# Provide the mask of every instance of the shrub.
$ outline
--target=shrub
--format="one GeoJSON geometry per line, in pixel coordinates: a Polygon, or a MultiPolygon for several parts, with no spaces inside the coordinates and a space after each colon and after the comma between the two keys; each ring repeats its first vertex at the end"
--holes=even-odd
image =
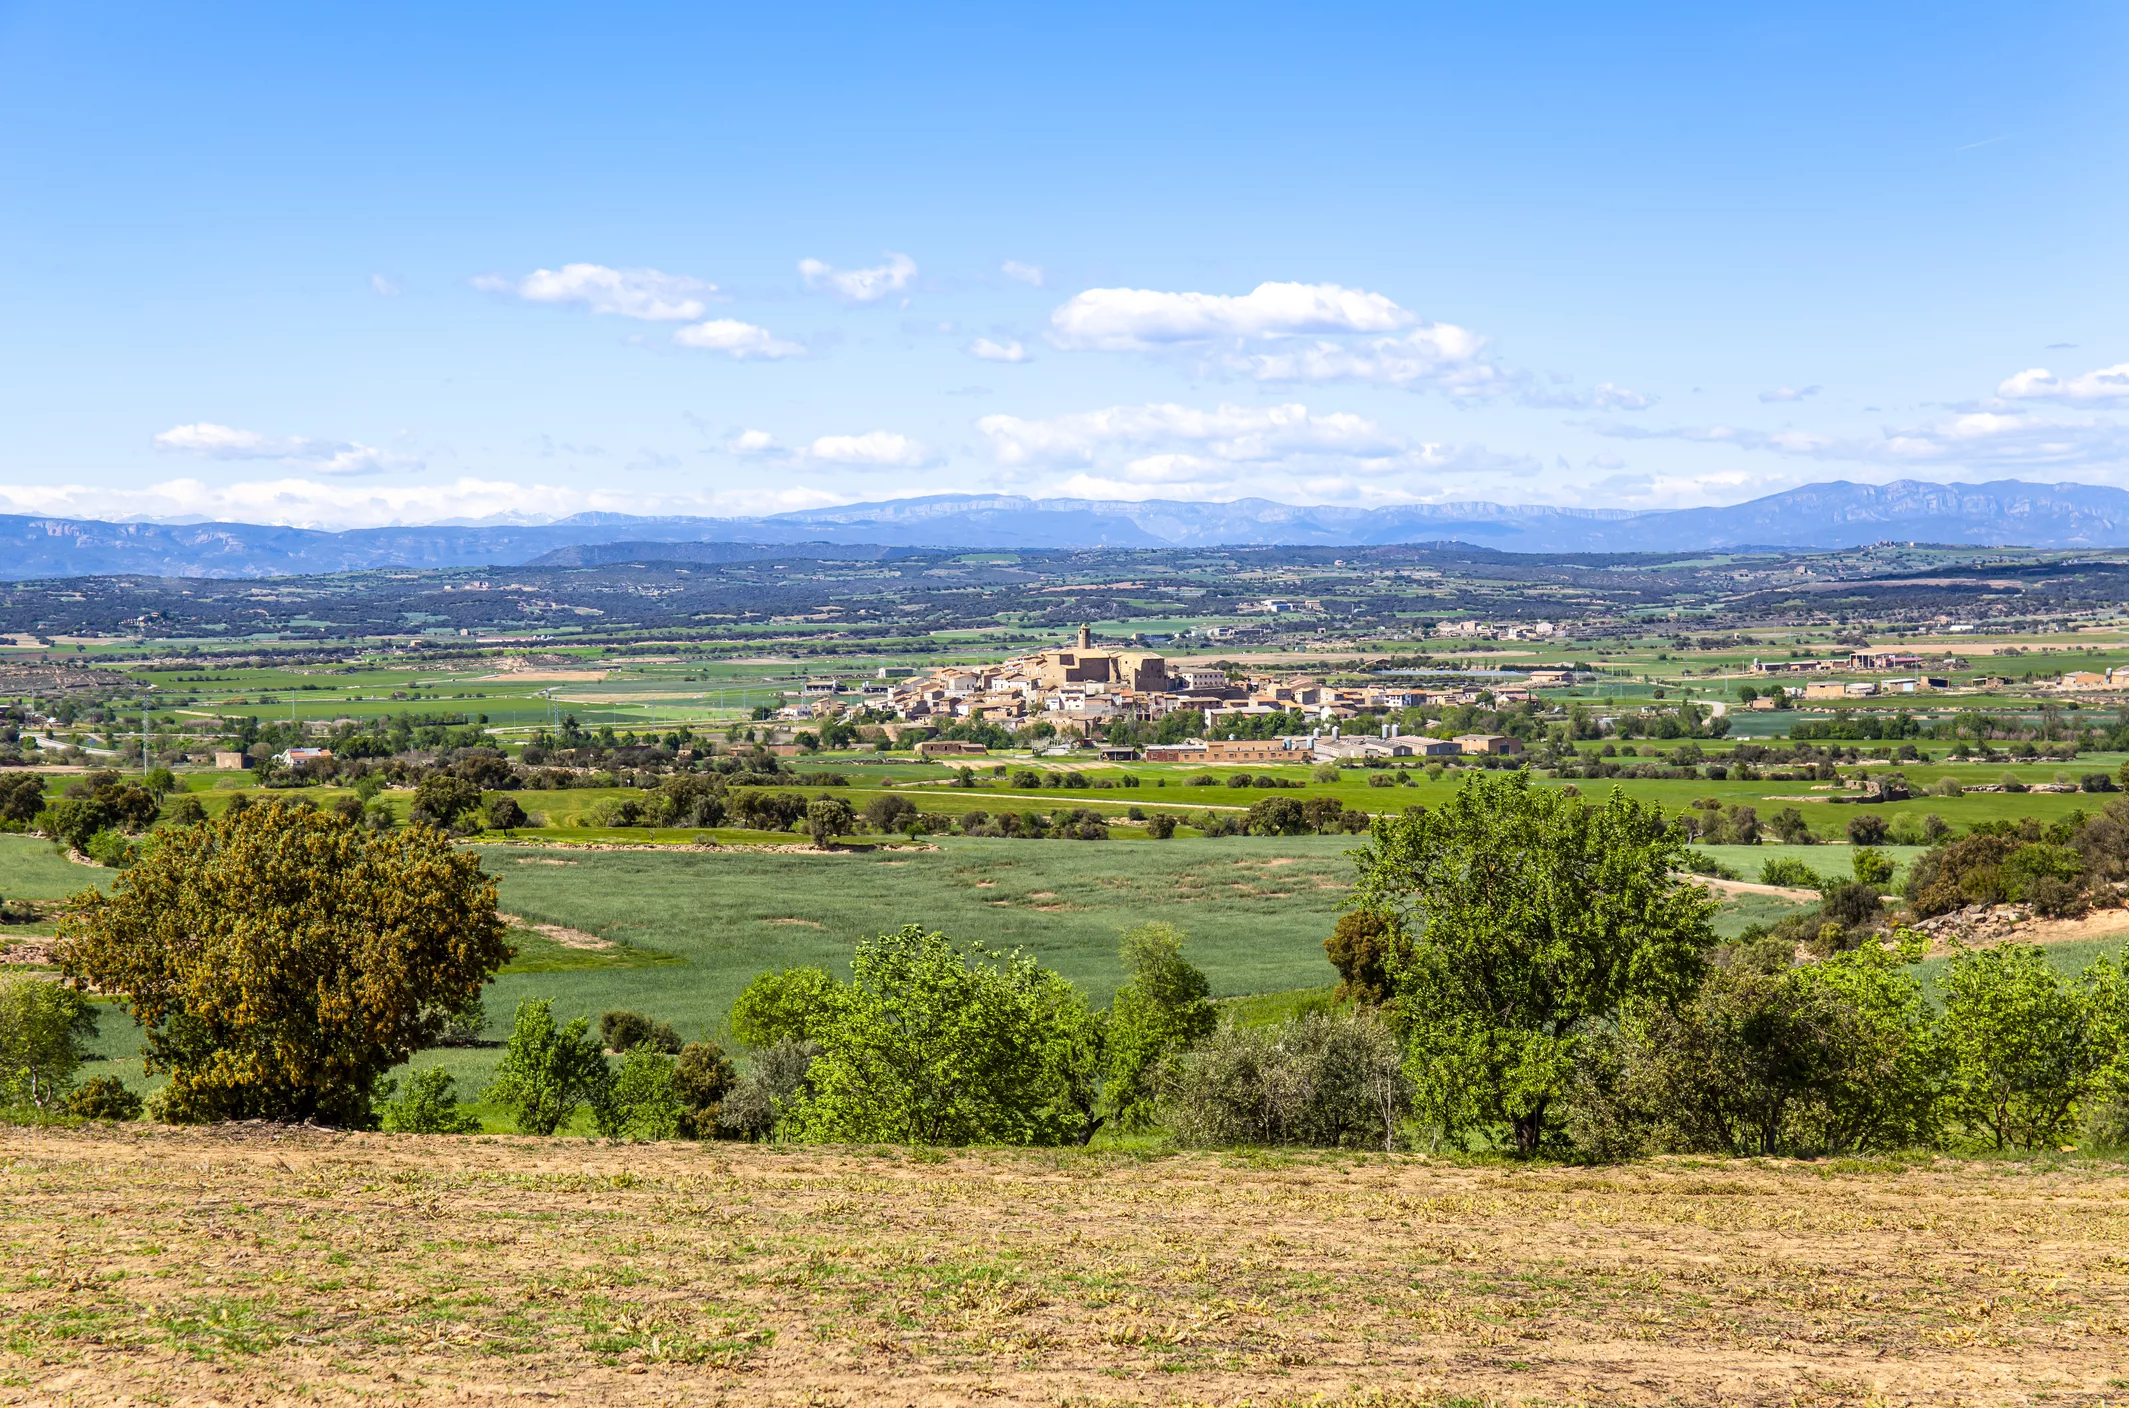
{"type": "Polygon", "coordinates": [[[1396,786],[1403,774],[1394,774],[1389,772],[1379,771],[1370,774],[1367,784],[1371,787],[1387,787],[1396,786]]]}
{"type": "Polygon", "coordinates": [[[670,1025],[628,1010],[610,1010],[602,1013],[599,1022],[601,1039],[606,1049],[619,1053],[625,1053],[639,1046],[646,1046],[652,1051],[664,1054],[678,1054],[682,1049],[680,1038],[670,1025]]]}
{"type": "Polygon", "coordinates": [[[1945,776],[1937,781],[1932,790],[1937,797],[1951,798],[1963,795],[1965,788],[1955,777],[1945,776]]]}
{"type": "Polygon", "coordinates": [[[2016,774],[2008,770],[2000,774],[1999,783],[2001,790],[2007,793],[2023,793],[2028,791],[2028,785],[2016,774]]]}
{"type": "Polygon", "coordinates": [[[581,1016],[558,1029],[546,999],[524,999],[516,1009],[512,1034],[486,1099],[510,1111],[521,1134],[553,1135],[587,1102],[600,1109],[609,1105],[612,1075],[597,1041],[589,1035],[588,1021],[581,1016]]]}
{"type": "Polygon", "coordinates": [[[1336,762],[1325,761],[1317,763],[1311,768],[1311,778],[1315,783],[1338,783],[1341,779],[1341,769],[1336,762]]]}
{"type": "Polygon", "coordinates": [[[98,1076],[84,1083],[72,1092],[65,1105],[66,1113],[77,1118],[124,1122],[140,1119],[144,1106],[142,1098],[127,1088],[121,1080],[112,1076],[98,1076]]]}
{"type": "Polygon", "coordinates": [[[1248,773],[1237,773],[1228,776],[1225,780],[1225,785],[1230,788],[1239,789],[1249,788],[1253,785],[1254,779],[1253,775],[1248,773]]]}
{"type": "Polygon", "coordinates": [[[1920,956],[1919,948],[1895,954],[1870,946],[1811,964],[1789,968],[1786,958],[1770,970],[1740,961],[1714,970],[1688,1001],[1680,1004],[1638,1003],[1629,1008],[1615,1035],[1600,1036],[1577,1070],[1569,1122],[1580,1148],[1603,1157],[1659,1152],[1808,1155],[1861,1149],[1906,1147],[1933,1138],[1941,1077],[1920,984],[1903,965],[1920,956]]]}
{"type": "Polygon", "coordinates": [[[94,833],[82,849],[91,860],[112,869],[124,869],[132,865],[139,857],[140,849],[115,830],[105,829],[94,833]]]}
{"type": "Polygon", "coordinates": [[[1852,872],[1856,881],[1882,889],[1890,884],[1895,870],[1894,862],[1880,851],[1867,847],[1858,847],[1851,856],[1852,872]]]}
{"type": "Polygon", "coordinates": [[[1171,814],[1158,812],[1149,816],[1146,823],[1149,838],[1165,840],[1173,838],[1177,823],[1177,818],[1171,814]]]}
{"type": "Polygon", "coordinates": [[[736,1079],[720,1104],[719,1126],[746,1139],[758,1140],[777,1136],[812,1090],[811,1072],[823,1049],[818,1043],[786,1039],[758,1051],[747,1074],[736,1079]]]}
{"type": "Polygon", "coordinates": [[[1394,917],[1366,909],[1352,909],[1339,916],[1332,933],[1324,942],[1325,953],[1342,978],[1337,997],[1367,1006],[1380,1006],[1393,996],[1392,967],[1409,957],[1410,945],[1401,932],[1394,917]]]}
{"type": "Polygon", "coordinates": [[[412,1055],[438,1028],[440,1015],[462,1010],[510,954],[492,880],[477,860],[428,827],[376,836],[341,824],[304,803],[275,799],[191,828],[167,831],[105,894],[76,895],[61,922],[60,964],[72,981],[123,995],[145,1034],[147,1070],[169,1072],[164,1107],[176,1121],[269,1117],[366,1127],[376,1080],[412,1055]]]}
{"type": "Polygon", "coordinates": [[[1200,1147],[1294,1145],[1393,1148],[1399,1126],[1411,1106],[1411,1089],[1403,1071],[1403,1052],[1386,1023],[1372,1010],[1308,1013],[1281,1025],[1253,1028],[1226,1026],[1183,1058],[1161,1104],[1162,1115],[1179,1142],[1200,1147]]]}
{"type": "Polygon", "coordinates": [[[718,1045],[712,1042],[695,1042],[682,1048],[672,1070],[672,1092],[678,1107],[678,1132],[690,1138],[705,1139],[716,1137],[719,1131],[724,1101],[734,1086],[736,1075],[732,1064],[718,1045]]]}
{"type": "Polygon", "coordinates": [[[617,1073],[605,1090],[606,1099],[593,1102],[594,1117],[601,1134],[610,1139],[628,1138],[645,1141],[669,1140],[680,1134],[683,1111],[675,1089],[675,1059],[646,1045],[636,1045],[627,1052],[617,1073]]]}
{"type": "Polygon", "coordinates": [[[1761,867],[1759,880],[1762,884],[1792,888],[1817,889],[1824,885],[1824,879],[1800,860],[1793,857],[1780,857],[1767,860],[1761,867]]]}
{"type": "Polygon", "coordinates": [[[1127,978],[1111,1002],[1107,1038],[1107,1069],[1103,1103],[1107,1119],[1126,1129],[1142,1129],[1151,1122],[1160,1087],[1181,1051],[1211,1034],[1218,1020],[1209,999],[1210,985],[1204,974],[1181,955],[1185,936],[1169,924],[1151,923],[1132,929],[1122,936],[1121,955],[1127,978]]]}
{"type": "MultiPolygon", "coordinates": [[[[385,1104],[382,1109],[384,1128],[394,1132],[429,1134],[458,1134],[478,1132],[482,1126],[478,1117],[460,1108],[456,1100],[454,1077],[442,1069],[433,1067],[409,1074],[404,1092],[385,1104]]],[[[388,1095],[390,1082],[386,1082],[388,1095]]]]}
{"type": "Polygon", "coordinates": [[[530,819],[519,803],[511,796],[505,794],[496,796],[489,801],[485,814],[486,823],[491,829],[506,830],[522,828],[530,825],[530,819]]]}
{"type": "Polygon", "coordinates": [[[205,821],[207,816],[204,806],[197,796],[187,793],[179,796],[167,806],[166,819],[176,826],[193,826],[205,821]]]}

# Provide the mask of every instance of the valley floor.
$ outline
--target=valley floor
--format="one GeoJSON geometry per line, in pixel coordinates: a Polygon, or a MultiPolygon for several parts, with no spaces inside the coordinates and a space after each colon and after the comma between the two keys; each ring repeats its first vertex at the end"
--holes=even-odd
{"type": "Polygon", "coordinates": [[[1673,1160],[1604,1170],[1488,1166],[1354,1153],[1229,1155],[605,1145],[582,1141],[347,1135],[257,1125],[198,1131],[137,1126],[76,1132],[1,1131],[0,1403],[510,1402],[747,1404],[1596,1402],[1601,1403],[2098,1403],[2129,1398],[2129,1167],[2101,1163],[1673,1160]]]}

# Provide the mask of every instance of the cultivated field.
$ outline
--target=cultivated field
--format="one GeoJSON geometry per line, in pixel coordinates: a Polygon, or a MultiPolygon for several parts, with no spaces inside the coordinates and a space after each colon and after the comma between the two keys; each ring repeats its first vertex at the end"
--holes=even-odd
{"type": "Polygon", "coordinates": [[[2129,1396],[2129,1168],[2101,1164],[1668,1161],[1600,1171],[1491,1167],[1359,1154],[1108,1156],[1009,1150],[918,1156],[888,1151],[365,1136],[248,1126],[199,1131],[134,1126],[116,1132],[7,1132],[0,1402],[23,1403],[489,1402],[811,1404],[1321,1403],[2098,1404],[2129,1396]]]}

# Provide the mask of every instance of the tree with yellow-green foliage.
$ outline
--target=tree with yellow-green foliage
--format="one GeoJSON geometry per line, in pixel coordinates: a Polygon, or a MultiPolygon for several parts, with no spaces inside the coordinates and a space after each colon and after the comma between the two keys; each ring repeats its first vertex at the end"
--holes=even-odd
{"type": "Polygon", "coordinates": [[[59,964],[74,985],[120,994],[144,1030],[147,1070],[169,1073],[160,1113],[176,1122],[265,1117],[368,1128],[378,1079],[424,1044],[450,1013],[464,1008],[509,955],[494,881],[441,833],[423,826],[379,835],[297,800],[273,800],[197,826],[165,831],[140,862],[117,878],[109,895],[77,894],[60,924],[59,964]]]}

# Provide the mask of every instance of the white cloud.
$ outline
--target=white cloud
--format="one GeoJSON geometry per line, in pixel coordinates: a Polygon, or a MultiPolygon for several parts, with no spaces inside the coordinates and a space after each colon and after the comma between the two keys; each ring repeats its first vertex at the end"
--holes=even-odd
{"type": "Polygon", "coordinates": [[[1760,393],[1758,399],[1764,403],[1796,402],[1818,394],[1821,388],[1815,384],[1801,388],[1781,387],[1774,390],[1760,393]]]}
{"type": "Polygon", "coordinates": [[[374,294],[381,297],[392,298],[399,296],[401,289],[395,281],[380,273],[373,273],[369,279],[369,284],[374,294]]]}
{"type": "Polygon", "coordinates": [[[873,303],[907,287],[917,272],[917,265],[907,255],[887,252],[884,264],[863,269],[839,270],[818,260],[808,259],[800,261],[798,268],[808,288],[818,291],[828,291],[850,303],[873,303]]]}
{"type": "Polygon", "coordinates": [[[734,319],[716,319],[675,330],[671,340],[677,345],[692,349],[724,352],[736,359],[780,359],[805,355],[806,350],[802,345],[778,339],[765,328],[734,319]]]}
{"type": "Polygon", "coordinates": [[[1086,290],[1052,311],[1051,340],[1060,348],[1072,350],[1141,351],[1187,343],[1325,333],[1379,333],[1403,329],[1418,320],[1385,296],[1336,285],[1266,282],[1242,296],[1116,288],[1086,290]]]}
{"type": "Polygon", "coordinates": [[[806,454],[811,458],[837,464],[875,466],[916,467],[924,464],[931,458],[925,447],[914,439],[894,432],[877,430],[858,435],[831,435],[818,437],[807,447],[806,454]]]}
{"type": "Polygon", "coordinates": [[[176,426],[152,437],[158,451],[195,454],[219,460],[275,460],[305,463],[323,474],[356,475],[422,467],[418,459],[358,443],[317,441],[301,437],[270,437],[258,432],[212,423],[203,422],[176,426]]]}
{"type": "Polygon", "coordinates": [[[2129,362],[2067,378],[2059,378],[2046,369],[2037,368],[2022,371],[1999,384],[1997,395],[2009,400],[2045,400],[2065,404],[2103,405],[2129,402],[2129,362]]]}
{"type": "Polygon", "coordinates": [[[1039,288],[1044,287],[1046,280],[1046,272],[1042,266],[1007,260],[1002,263],[1001,272],[1008,278],[1039,288]]]}
{"type": "Polygon", "coordinates": [[[197,479],[175,479],[137,490],[85,485],[0,485],[0,511],[116,521],[159,520],[213,520],[334,529],[430,523],[447,520],[543,521],[589,511],[641,514],[762,514],[841,503],[850,497],[811,487],[790,485],[702,494],[669,494],[588,490],[572,486],[467,478],[440,484],[361,485],[291,477],[212,486],[197,479]]]}
{"type": "Polygon", "coordinates": [[[703,317],[707,300],[721,297],[715,284],[686,276],[669,274],[655,269],[617,269],[589,263],[571,263],[558,270],[540,269],[518,281],[492,275],[477,277],[472,282],[481,290],[513,295],[528,302],[557,304],[582,303],[594,314],[611,314],[647,321],[689,321],[703,317]]]}
{"type": "Polygon", "coordinates": [[[726,449],[735,455],[754,456],[778,453],[779,448],[771,432],[757,429],[745,429],[728,441],[726,449]]]}
{"type": "Polygon", "coordinates": [[[2021,414],[1969,411],[1925,426],[1886,428],[1877,436],[1833,436],[1798,430],[1771,432],[1725,425],[1685,426],[1656,430],[1605,422],[1589,427],[1600,434],[1623,439],[1670,439],[1709,444],[1722,444],[1823,461],[1846,461],[1901,468],[1920,467],[1970,468],[1983,471],[2055,470],[2129,466],[2129,428],[2104,420],[2084,424],[2044,420],[2021,414]]]}
{"type": "Polygon", "coordinates": [[[976,426],[990,441],[995,459],[1002,464],[1091,464],[1109,450],[1185,446],[1225,461],[1273,460],[1300,453],[1330,453],[1352,456],[1397,454],[1403,443],[1369,419],[1345,413],[1317,415],[1298,403],[1265,408],[1225,405],[1209,411],[1167,403],[1116,407],[1037,420],[999,414],[980,418],[976,426]]]}
{"type": "Polygon", "coordinates": [[[1029,360],[1025,347],[1017,340],[1008,340],[1002,343],[983,337],[977,337],[965,348],[969,354],[983,360],[1008,363],[1021,363],[1029,360]]]}

